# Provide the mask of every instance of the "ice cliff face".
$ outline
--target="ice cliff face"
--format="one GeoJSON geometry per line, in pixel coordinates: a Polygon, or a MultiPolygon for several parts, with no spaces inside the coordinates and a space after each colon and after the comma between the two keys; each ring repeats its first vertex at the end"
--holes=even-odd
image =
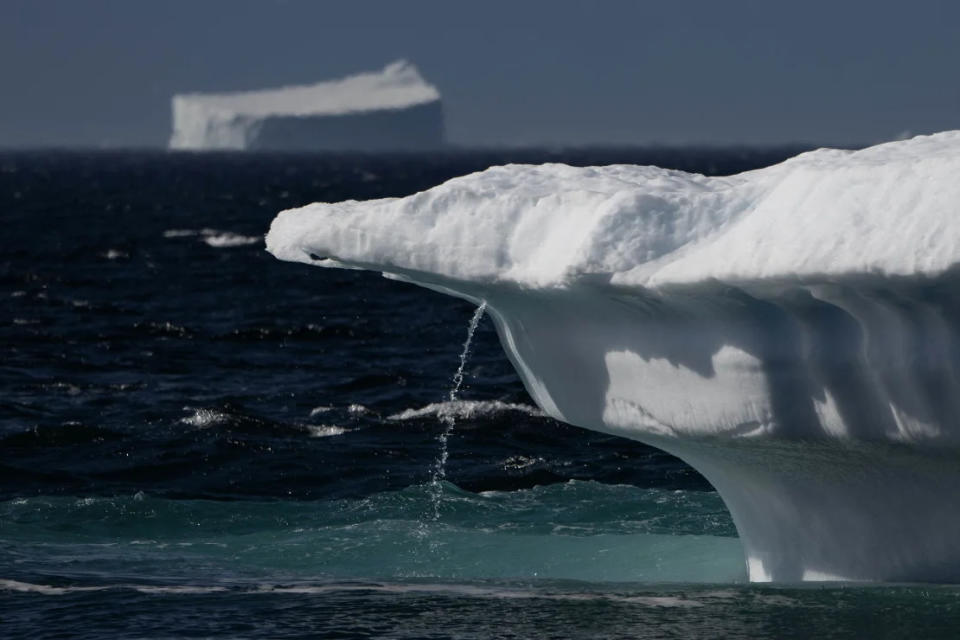
{"type": "Polygon", "coordinates": [[[954,496],[960,481],[960,132],[948,132],[856,151],[817,150],[765,169],[715,179],[649,167],[505,166],[462,177],[408,198],[312,205],[278,215],[267,237],[267,249],[279,258],[321,266],[371,269],[488,305],[504,347],[534,399],[548,414],[572,424],[642,440],[676,454],[702,472],[721,493],[738,526],[751,579],[787,581],[834,579],[960,581],[960,508],[954,496]]]}
{"type": "Polygon", "coordinates": [[[364,73],[341,79],[304,86],[234,93],[176,95],[172,100],[173,132],[170,142],[171,149],[225,149],[234,150],[257,149],[320,150],[395,150],[436,148],[443,143],[443,114],[439,92],[424,80],[413,65],[405,61],[397,61],[378,72],[364,73]]]}

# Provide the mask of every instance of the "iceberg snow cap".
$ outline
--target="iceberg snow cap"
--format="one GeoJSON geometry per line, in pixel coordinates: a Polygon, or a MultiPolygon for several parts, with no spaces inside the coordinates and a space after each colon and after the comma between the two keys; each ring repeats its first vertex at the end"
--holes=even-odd
{"type": "Polygon", "coordinates": [[[805,153],[777,165],[732,176],[710,177],[653,167],[621,165],[579,168],[558,164],[501,166],[458,178],[409,197],[313,204],[278,214],[267,237],[267,249],[278,258],[328,266],[343,266],[379,270],[423,283],[441,285],[446,281],[485,283],[510,282],[533,287],[564,286],[585,276],[622,285],[651,286],[708,280],[751,280],[821,274],[877,273],[903,275],[940,273],[960,260],[960,179],[960,132],[953,131],[851,151],[824,149],[805,153]],[[309,255],[331,258],[314,262],[309,255]]]}

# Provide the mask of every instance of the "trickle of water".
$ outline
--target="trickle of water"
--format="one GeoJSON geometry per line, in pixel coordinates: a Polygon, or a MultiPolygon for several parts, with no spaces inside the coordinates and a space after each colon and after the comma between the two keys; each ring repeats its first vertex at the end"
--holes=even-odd
{"type": "Polygon", "coordinates": [[[458,369],[452,379],[451,387],[447,398],[451,406],[449,411],[439,411],[438,417],[444,427],[438,438],[440,449],[439,454],[434,464],[429,488],[430,492],[432,511],[431,518],[433,522],[439,520],[442,495],[442,484],[446,476],[446,466],[449,454],[448,449],[448,440],[456,425],[456,420],[452,405],[456,401],[464,379],[464,372],[470,353],[473,337],[486,308],[486,301],[482,301],[474,313],[470,321],[466,337],[460,357],[458,369]]]}

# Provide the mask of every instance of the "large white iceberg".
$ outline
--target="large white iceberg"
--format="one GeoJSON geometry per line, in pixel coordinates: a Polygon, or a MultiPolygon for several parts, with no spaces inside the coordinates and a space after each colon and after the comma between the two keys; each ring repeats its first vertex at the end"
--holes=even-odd
{"type": "Polygon", "coordinates": [[[677,455],[702,472],[721,493],[738,527],[751,580],[960,580],[960,352],[960,132],[954,131],[854,151],[819,149],[771,167],[727,177],[707,177],[651,167],[504,166],[465,176],[407,198],[311,205],[277,215],[267,237],[267,249],[279,258],[321,266],[371,269],[487,305],[505,349],[535,401],[558,420],[647,442],[677,455]]]}
{"type": "Polygon", "coordinates": [[[258,149],[299,150],[413,150],[435,148],[443,144],[443,114],[440,96],[436,88],[425,81],[414,65],[402,60],[387,65],[382,71],[359,74],[345,78],[308,85],[245,92],[177,95],[172,98],[173,131],[169,146],[173,149],[198,150],[235,150],[258,149]]]}

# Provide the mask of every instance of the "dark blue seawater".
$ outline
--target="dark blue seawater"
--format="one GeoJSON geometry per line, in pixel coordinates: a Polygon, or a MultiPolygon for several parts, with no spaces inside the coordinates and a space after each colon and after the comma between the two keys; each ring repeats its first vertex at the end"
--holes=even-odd
{"type": "Polygon", "coordinates": [[[410,194],[452,177],[504,162],[643,163],[709,173],[730,173],[778,162],[796,150],[624,150],[469,152],[403,156],[37,152],[0,156],[0,638],[340,637],[453,638],[606,637],[952,637],[960,627],[960,591],[947,587],[748,586],[735,528],[713,488],[682,462],[641,444],[568,427],[539,415],[504,356],[488,319],[480,321],[459,402],[445,402],[473,309],[461,301],[371,274],[280,263],[264,252],[262,237],[278,210],[320,200],[362,199],[410,194]],[[430,487],[445,415],[456,419],[440,501],[430,487]]]}

